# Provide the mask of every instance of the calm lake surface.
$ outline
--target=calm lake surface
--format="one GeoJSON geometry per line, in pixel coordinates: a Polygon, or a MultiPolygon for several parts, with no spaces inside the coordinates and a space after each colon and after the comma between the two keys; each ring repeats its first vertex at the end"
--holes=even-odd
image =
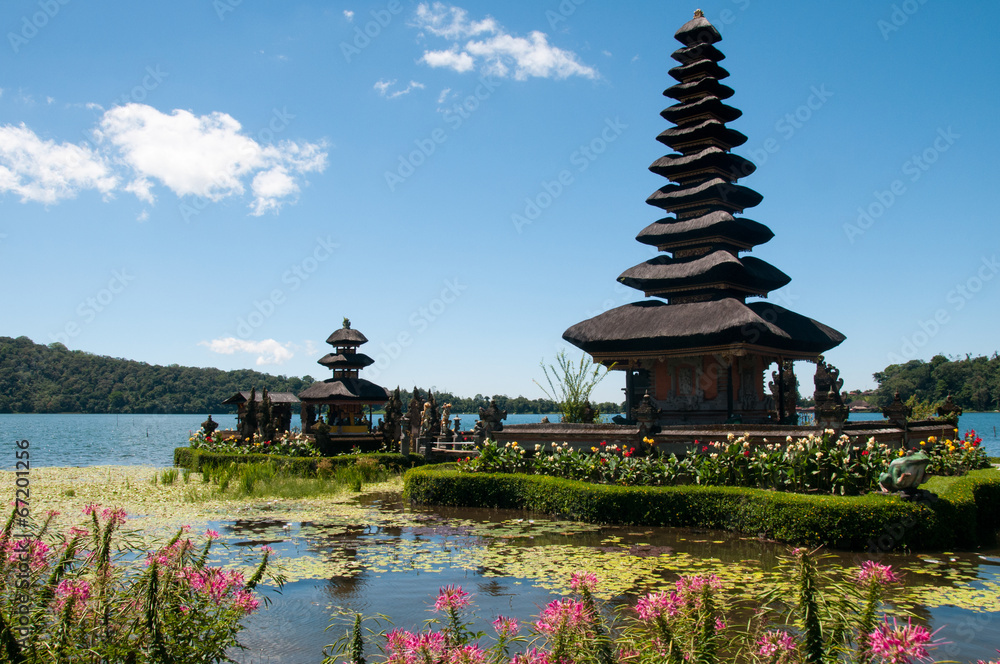
{"type": "MultiPolygon", "coordinates": [[[[13,441],[24,439],[30,440],[33,463],[39,466],[147,465],[172,466],[174,448],[185,445],[191,432],[198,430],[209,414],[200,415],[30,414],[0,414],[0,469],[13,469],[13,441]]],[[[967,429],[975,429],[983,439],[984,447],[991,456],[1000,456],[1000,412],[962,414],[958,427],[963,435],[967,429]]],[[[544,415],[532,414],[508,415],[506,424],[538,423],[544,415]]],[[[222,428],[235,428],[236,415],[212,415],[222,428]]],[[[472,428],[478,415],[462,414],[462,429],[467,430],[472,428]]],[[[876,413],[851,414],[851,419],[882,419],[876,413]]],[[[558,415],[547,415],[552,422],[558,421],[558,415]]],[[[293,416],[293,427],[299,424],[297,416],[293,416]]]]}
{"type": "MultiPolygon", "coordinates": [[[[273,603],[250,618],[240,639],[249,649],[232,657],[243,663],[319,663],[323,647],[344,634],[341,626],[325,631],[337,607],[370,615],[390,615],[398,628],[416,629],[434,615],[428,611],[439,587],[458,583],[474,594],[479,620],[475,628],[489,630],[488,622],[501,613],[529,621],[544,605],[567,590],[555,582],[557,569],[588,569],[607,579],[631,578],[633,592],[654,579],[673,581],[678,573],[706,571],[705,564],[739,569],[744,564],[769,570],[786,547],[724,533],[680,529],[588,526],[531,514],[493,510],[445,509],[402,505],[398,494],[359,497],[360,516],[352,523],[332,517],[306,522],[234,519],[212,523],[232,550],[268,543],[286,560],[336,570],[312,579],[290,582],[281,596],[268,591],[273,603]]],[[[65,415],[0,415],[0,454],[5,456],[0,467],[13,469],[14,441],[28,438],[34,466],[148,465],[170,467],[174,448],[185,444],[190,431],[197,430],[207,415],[65,415]]],[[[1000,636],[1000,549],[965,553],[882,556],[882,560],[908,569],[907,575],[940,579],[942,597],[952,592],[955,600],[932,601],[914,608],[917,618],[934,629],[946,626],[939,636],[952,643],[932,653],[935,658],[965,662],[995,658],[1000,636]]],[[[977,429],[990,455],[1000,456],[1000,413],[972,413],[961,416],[960,430],[977,429]]],[[[507,423],[537,422],[542,415],[509,416],[507,423]]],[[[235,425],[235,416],[213,416],[224,427],[235,425]]],[[[726,583],[737,588],[743,583],[737,571],[726,583]]],[[[471,427],[475,416],[463,416],[463,427],[471,427]]],[[[856,556],[844,555],[841,562],[855,565],[856,556]]]]}

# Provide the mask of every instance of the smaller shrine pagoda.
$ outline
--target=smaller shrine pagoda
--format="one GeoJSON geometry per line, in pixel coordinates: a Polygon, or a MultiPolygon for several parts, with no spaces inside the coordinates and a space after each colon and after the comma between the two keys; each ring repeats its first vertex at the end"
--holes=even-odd
{"type": "Polygon", "coordinates": [[[369,340],[360,332],[351,328],[350,319],[344,318],[343,327],[330,335],[326,341],[334,349],[317,362],[333,371],[333,377],[324,381],[314,383],[298,395],[302,403],[302,431],[310,433],[319,421],[325,424],[329,434],[360,434],[370,432],[372,407],[384,405],[390,396],[386,389],[360,377],[360,371],[375,362],[372,358],[356,350],[369,340]]]}

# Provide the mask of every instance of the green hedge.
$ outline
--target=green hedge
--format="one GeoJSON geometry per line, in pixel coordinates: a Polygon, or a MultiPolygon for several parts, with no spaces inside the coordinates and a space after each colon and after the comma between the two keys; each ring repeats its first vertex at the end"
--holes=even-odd
{"type": "Polygon", "coordinates": [[[1000,523],[1000,473],[994,470],[975,471],[951,483],[937,501],[919,503],[879,494],[851,497],[798,494],[732,487],[677,486],[665,487],[627,487],[602,485],[542,476],[513,474],[460,473],[450,464],[412,469],[405,474],[404,497],[412,502],[456,506],[502,508],[535,511],[593,523],[717,528],[798,544],[823,545],[846,550],[867,550],[873,553],[898,549],[925,549],[970,548],[993,537],[1000,523]]]}
{"type": "Polygon", "coordinates": [[[273,461],[280,468],[289,470],[296,475],[304,477],[315,476],[317,463],[327,458],[334,466],[352,464],[360,457],[368,457],[376,459],[382,466],[395,470],[405,470],[424,463],[424,457],[417,455],[407,455],[391,453],[351,454],[329,457],[290,457],[277,455],[255,454],[227,454],[194,449],[186,446],[174,449],[174,465],[189,469],[194,472],[200,472],[204,466],[219,466],[234,462],[238,464],[273,461]]]}

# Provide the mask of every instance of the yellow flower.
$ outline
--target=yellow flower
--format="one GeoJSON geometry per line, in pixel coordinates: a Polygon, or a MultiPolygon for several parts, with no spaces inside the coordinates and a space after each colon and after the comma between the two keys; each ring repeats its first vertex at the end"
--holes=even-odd
{"type": "Polygon", "coordinates": [[[920,441],[920,446],[925,446],[926,444],[926,442],[924,441],[920,441]]]}
{"type": "Polygon", "coordinates": [[[898,453],[898,456],[903,457],[905,453],[904,450],[900,449],[898,453]]]}
{"type": "Polygon", "coordinates": [[[937,442],[937,438],[934,436],[929,436],[927,442],[931,444],[933,444],[937,442]]]}

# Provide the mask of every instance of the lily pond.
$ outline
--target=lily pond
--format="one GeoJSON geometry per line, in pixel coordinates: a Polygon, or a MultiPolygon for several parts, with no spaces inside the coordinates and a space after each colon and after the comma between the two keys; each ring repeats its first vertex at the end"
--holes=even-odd
{"type": "MultiPolygon", "coordinates": [[[[33,513],[55,508],[63,525],[74,524],[83,506],[92,502],[126,507],[131,517],[127,526],[146,537],[166,538],[181,525],[191,525],[192,536],[210,528],[218,531],[225,546],[214,549],[214,564],[245,566],[245,553],[266,544],[274,549],[288,579],[281,595],[272,588],[262,589],[270,604],[248,619],[240,638],[247,650],[230,654],[242,663],[319,663],[324,647],[344,635],[343,614],[388,615],[397,628],[416,629],[435,614],[429,611],[439,587],[455,583],[473,594],[479,630],[499,614],[529,620],[550,600],[570,591],[569,580],[574,571],[594,571],[601,581],[596,596],[613,603],[627,602],[635,594],[672,585],[679,574],[717,574],[733,597],[749,597],[785,582],[775,565],[788,548],[776,543],[714,531],[636,527],[605,527],[520,512],[411,506],[401,502],[401,479],[364,487],[364,491],[314,499],[237,501],[213,499],[197,473],[166,486],[151,480],[162,468],[106,467],[42,468],[32,472],[33,513]]],[[[905,587],[896,605],[911,612],[948,642],[933,652],[935,659],[963,662],[992,659],[1000,642],[1000,551],[879,556],[904,573],[905,587]]],[[[868,557],[857,554],[836,554],[822,564],[852,568],[868,557]]]]}

